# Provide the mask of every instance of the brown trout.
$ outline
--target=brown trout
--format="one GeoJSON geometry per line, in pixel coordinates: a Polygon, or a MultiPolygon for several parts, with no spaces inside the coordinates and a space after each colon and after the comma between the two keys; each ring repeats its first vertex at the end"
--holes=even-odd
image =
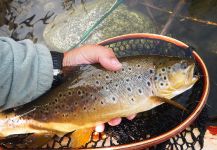
{"type": "Polygon", "coordinates": [[[123,66],[121,70],[112,72],[106,70],[99,65],[90,65],[82,66],[74,75],[69,77],[64,83],[54,89],[51,90],[36,100],[17,109],[9,113],[0,113],[0,139],[15,134],[23,134],[27,133],[44,134],[52,133],[57,134],[63,134],[74,130],[92,127],[100,123],[107,122],[113,118],[124,117],[141,112],[149,110],[163,103],[164,100],[168,100],[192,87],[198,78],[194,76],[194,69],[195,65],[193,60],[187,59],[181,59],[176,57],[156,56],[132,56],[119,59],[123,66]]]}

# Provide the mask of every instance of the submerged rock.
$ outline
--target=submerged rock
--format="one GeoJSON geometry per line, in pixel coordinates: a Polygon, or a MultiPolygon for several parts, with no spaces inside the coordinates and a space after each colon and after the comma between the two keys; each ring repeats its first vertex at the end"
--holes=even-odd
{"type": "MultiPolygon", "coordinates": [[[[52,49],[59,51],[64,51],[69,50],[79,42],[84,32],[90,27],[107,11],[108,11],[115,1],[115,0],[97,0],[93,2],[88,2],[84,5],[80,5],[75,8],[68,11],[57,16],[52,23],[51,23],[46,27],[43,35],[46,42],[52,49]]],[[[154,33],[156,32],[154,26],[149,18],[143,14],[129,9],[125,4],[121,4],[105,19],[103,21],[90,36],[85,43],[87,44],[99,42],[108,38],[124,34],[133,33],[149,32],[154,33]]]]}

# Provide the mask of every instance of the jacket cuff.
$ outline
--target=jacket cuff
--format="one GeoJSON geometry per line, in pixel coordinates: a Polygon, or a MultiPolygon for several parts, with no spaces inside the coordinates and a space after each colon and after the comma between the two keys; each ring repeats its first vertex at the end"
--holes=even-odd
{"type": "Polygon", "coordinates": [[[53,63],[53,69],[62,69],[62,65],[64,54],[59,52],[53,51],[50,52],[52,57],[53,63]]]}

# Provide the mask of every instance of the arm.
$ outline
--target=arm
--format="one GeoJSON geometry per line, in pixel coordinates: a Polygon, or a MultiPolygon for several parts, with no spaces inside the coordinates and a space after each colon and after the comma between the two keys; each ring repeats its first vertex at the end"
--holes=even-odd
{"type": "Polygon", "coordinates": [[[0,83],[0,111],[21,105],[31,101],[35,99],[39,96],[46,92],[51,86],[53,79],[53,72],[52,61],[51,56],[49,50],[45,46],[37,44],[33,44],[30,40],[26,40],[17,42],[9,38],[0,37],[0,75],[1,78],[0,83]]]}

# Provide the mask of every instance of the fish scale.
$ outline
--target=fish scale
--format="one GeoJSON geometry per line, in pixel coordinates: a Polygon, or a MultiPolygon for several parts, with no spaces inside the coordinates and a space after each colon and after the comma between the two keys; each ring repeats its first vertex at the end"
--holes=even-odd
{"type": "Polygon", "coordinates": [[[92,127],[100,123],[106,122],[114,118],[120,117],[124,117],[141,112],[149,110],[163,103],[162,99],[167,102],[172,100],[167,100],[191,88],[198,79],[194,75],[194,61],[189,59],[183,59],[175,57],[157,56],[142,56],[134,56],[124,57],[119,59],[123,66],[121,70],[115,72],[113,71],[107,71],[98,64],[92,65],[81,66],[79,71],[76,72],[68,78],[65,82],[34,101],[19,108],[10,113],[0,113],[0,137],[3,137],[14,134],[36,133],[38,134],[53,133],[57,134],[70,132],[79,129],[92,127]],[[168,79],[163,80],[164,76],[168,79]]]}

